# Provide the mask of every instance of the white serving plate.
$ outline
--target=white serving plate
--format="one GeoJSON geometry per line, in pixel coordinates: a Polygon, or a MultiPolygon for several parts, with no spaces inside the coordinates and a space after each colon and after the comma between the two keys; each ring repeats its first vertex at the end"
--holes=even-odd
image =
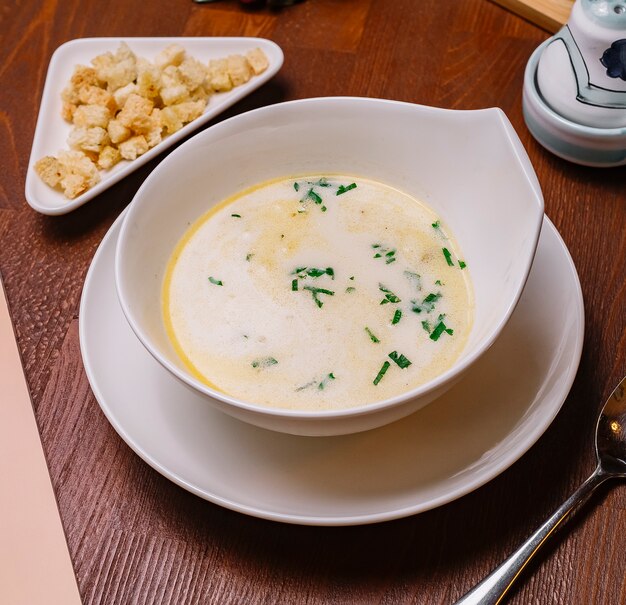
{"type": "Polygon", "coordinates": [[[497,341],[460,382],[438,400],[407,418],[375,430],[338,437],[303,437],[273,432],[244,423],[220,412],[173,377],[144,348],[127,323],[115,292],[114,257],[123,214],[104,238],[87,275],[80,307],[80,342],[85,370],[98,403],[118,434],[143,460],[179,486],[209,501],[249,515],[284,522],[314,525],[351,525],[377,522],[408,516],[445,504],[483,485],[513,464],[534,444],[554,419],[571,388],[581,357],[584,329],[583,299],[575,266],[558,232],[546,217],[533,266],[518,306],[497,341]]]}
{"type": "Polygon", "coordinates": [[[126,37],[122,38],[88,38],[72,40],[60,46],[52,55],[43,92],[26,178],[25,193],[29,205],[39,212],[49,215],[58,215],[67,213],[82,205],[209,121],[273,77],[283,64],[283,52],[274,42],[259,38],[233,37],[218,37],[140,38],[126,37]],[[257,46],[263,50],[269,61],[269,68],[260,75],[252,77],[250,81],[227,92],[214,94],[210,99],[202,116],[191,122],[133,161],[122,161],[108,171],[101,171],[101,182],[73,200],[68,200],[61,192],[49,187],[38,177],[33,168],[34,162],[47,155],[56,155],[60,150],[68,148],[67,138],[72,126],[61,117],[61,93],[71,78],[75,65],[79,64],[90,65],[91,58],[108,51],[114,52],[121,42],[126,42],[137,55],[152,60],[156,54],[171,43],[178,43],[195,58],[205,63],[214,58],[221,58],[233,54],[243,54],[257,46]]]}

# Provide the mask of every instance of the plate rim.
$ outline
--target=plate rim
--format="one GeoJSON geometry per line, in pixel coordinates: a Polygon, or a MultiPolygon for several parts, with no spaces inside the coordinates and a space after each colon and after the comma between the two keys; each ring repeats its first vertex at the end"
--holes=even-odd
{"type": "MultiPolygon", "coordinates": [[[[351,515],[318,516],[314,515],[278,512],[248,505],[203,489],[187,480],[176,472],[170,470],[153,455],[138,444],[120,423],[113,412],[106,403],[105,398],[98,387],[85,347],[86,329],[84,308],[89,297],[89,290],[98,266],[100,256],[106,253],[107,246],[114,246],[127,210],[125,209],[111,227],[96,251],[86,277],[80,303],[79,322],[79,338],[82,361],[94,396],[108,421],[126,444],[145,462],[155,470],[178,486],[203,499],[228,509],[262,519],[298,525],[321,526],[347,526],[364,525],[395,520],[428,511],[451,502],[476,490],[497,477],[525,455],[551,425],[566,400],[576,376],[582,355],[585,325],[583,296],[579,277],[569,250],[555,226],[545,214],[542,233],[550,231],[567,262],[575,291],[576,315],[576,339],[562,383],[562,390],[557,398],[558,402],[526,436],[514,450],[512,455],[502,456],[490,467],[489,471],[469,482],[465,482],[444,494],[413,505],[380,512],[351,515]]],[[[159,366],[159,371],[167,371],[159,366]]]]}

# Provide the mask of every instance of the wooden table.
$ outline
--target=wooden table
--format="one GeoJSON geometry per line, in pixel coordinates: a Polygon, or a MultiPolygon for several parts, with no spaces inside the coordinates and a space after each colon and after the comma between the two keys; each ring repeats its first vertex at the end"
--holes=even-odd
{"type": "MultiPolygon", "coordinates": [[[[626,370],[626,171],[590,169],[569,164],[549,154],[533,140],[524,124],[521,107],[522,76],[527,59],[548,34],[487,0],[442,1],[432,0],[311,0],[280,11],[245,11],[233,0],[199,6],[188,0],[148,3],[135,0],[38,2],[30,1],[4,6],[2,13],[0,142],[2,163],[0,198],[0,262],[28,382],[83,601],[87,604],[168,603],[391,603],[448,604],[457,599],[522,541],[592,470],[594,423],[602,402],[626,370]],[[91,391],[81,362],[78,331],[79,300],[84,277],[99,242],[158,160],[146,166],[77,211],[62,217],[45,217],[32,211],[24,199],[24,180],[47,66],[54,48],[69,39],[93,36],[209,36],[261,36],[274,40],[285,50],[285,66],[274,80],[227,112],[229,116],[278,101],[325,95],[357,95],[388,98],[456,109],[502,107],[516,128],[535,167],[545,195],[546,212],[561,233],[578,268],[586,306],[586,332],[582,360],[573,388],[558,417],[535,446],[507,471],[477,491],[438,509],[397,521],[367,526],[339,528],[292,526],[247,517],[206,502],[169,482],[136,456],[107,422],[91,391]]],[[[569,526],[533,563],[509,599],[510,603],[586,605],[626,603],[626,488],[602,489],[569,526]]]]}

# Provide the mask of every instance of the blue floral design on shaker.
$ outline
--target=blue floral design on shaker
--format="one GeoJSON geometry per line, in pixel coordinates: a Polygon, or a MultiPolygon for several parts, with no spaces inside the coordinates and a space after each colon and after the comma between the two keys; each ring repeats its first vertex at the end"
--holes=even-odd
{"type": "Polygon", "coordinates": [[[611,45],[611,47],[605,50],[600,60],[603,66],[607,68],[606,72],[609,77],[616,78],[620,78],[626,81],[626,39],[620,39],[615,41],[611,45]]]}

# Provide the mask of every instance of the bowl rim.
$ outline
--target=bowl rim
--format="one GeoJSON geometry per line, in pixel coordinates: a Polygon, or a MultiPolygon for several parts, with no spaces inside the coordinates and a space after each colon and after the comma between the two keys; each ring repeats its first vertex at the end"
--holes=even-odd
{"type": "Polygon", "coordinates": [[[243,412],[268,418],[298,421],[327,421],[363,417],[409,403],[452,384],[491,347],[512,315],[526,284],[536,252],[544,216],[544,203],[539,183],[529,158],[513,127],[502,110],[496,107],[470,110],[458,110],[434,107],[401,101],[368,97],[346,96],[327,96],[300,99],[273,104],[236,115],[220,122],[193,136],[168,155],[148,176],[134,195],[122,224],[115,252],[115,285],[121,308],[131,328],[142,344],[162,366],[195,391],[243,412]],[[397,107],[430,113],[467,114],[482,114],[493,115],[499,122],[521,170],[533,193],[533,199],[537,214],[532,239],[531,253],[526,260],[517,289],[500,319],[474,349],[458,360],[448,369],[424,384],[389,398],[347,408],[323,410],[307,410],[275,407],[248,402],[211,388],[169,361],[158,349],[136,320],[124,296],[122,251],[130,232],[130,224],[145,191],[180,155],[206,139],[217,135],[241,122],[262,119],[265,115],[293,107],[323,105],[328,103],[355,104],[363,106],[397,107]]]}

